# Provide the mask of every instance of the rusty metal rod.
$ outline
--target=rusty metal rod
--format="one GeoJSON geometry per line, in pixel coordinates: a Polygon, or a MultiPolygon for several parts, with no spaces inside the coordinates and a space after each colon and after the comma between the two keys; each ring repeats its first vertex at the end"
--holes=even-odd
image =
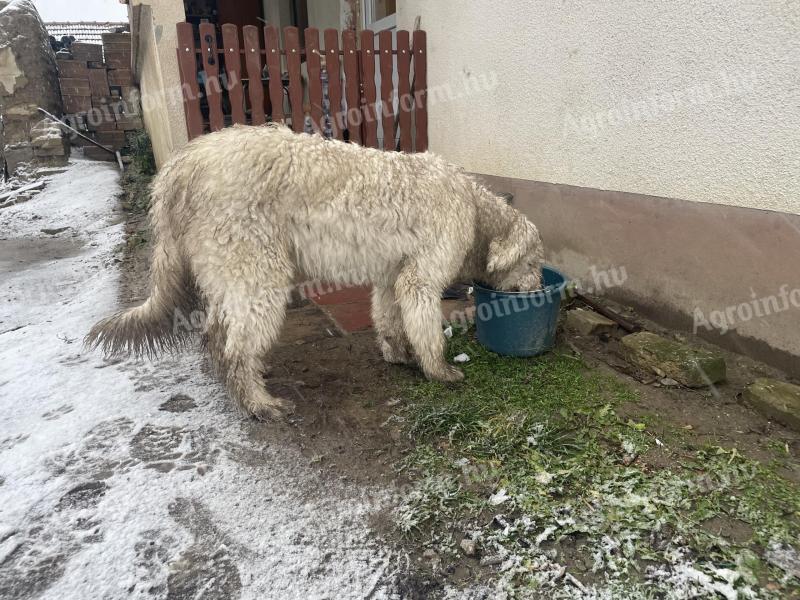
{"type": "Polygon", "coordinates": [[[642,329],[639,326],[627,320],[615,312],[590,299],[581,293],[576,291],[575,297],[598,313],[615,322],[623,329],[629,333],[633,333],[642,329]]]}
{"type": "Polygon", "coordinates": [[[124,171],[124,163],[119,152],[103,145],[78,131],[57,117],[40,107],[38,107],[38,110],[52,120],[71,131],[84,140],[110,153],[115,156],[121,171],[124,171]]]}

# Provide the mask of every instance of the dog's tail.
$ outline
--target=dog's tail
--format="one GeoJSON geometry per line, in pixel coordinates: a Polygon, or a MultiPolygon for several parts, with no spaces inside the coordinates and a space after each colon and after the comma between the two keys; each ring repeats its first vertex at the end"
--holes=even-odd
{"type": "Polygon", "coordinates": [[[158,232],[158,227],[154,227],[157,237],[151,268],[151,295],[142,305],[122,311],[95,324],[83,342],[90,348],[101,348],[107,355],[130,354],[152,356],[162,350],[180,347],[192,331],[186,324],[192,321],[190,314],[196,304],[195,285],[186,261],[181,255],[169,231],[158,232]]]}

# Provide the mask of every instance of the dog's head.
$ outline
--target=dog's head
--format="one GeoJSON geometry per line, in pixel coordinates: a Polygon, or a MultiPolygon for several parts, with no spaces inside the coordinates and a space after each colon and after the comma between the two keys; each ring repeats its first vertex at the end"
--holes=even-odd
{"type": "Polygon", "coordinates": [[[487,257],[486,282],[495,289],[505,291],[533,291],[541,288],[542,278],[543,247],[537,228],[520,214],[504,233],[490,242],[487,257]]]}

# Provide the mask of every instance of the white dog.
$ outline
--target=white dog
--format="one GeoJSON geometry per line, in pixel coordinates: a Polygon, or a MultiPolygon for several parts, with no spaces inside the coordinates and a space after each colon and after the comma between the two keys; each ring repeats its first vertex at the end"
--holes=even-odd
{"type": "Polygon", "coordinates": [[[335,283],[373,285],[372,314],[382,355],[390,363],[407,363],[416,360],[427,378],[456,382],[464,375],[445,361],[439,295],[451,282],[478,279],[500,290],[534,290],[540,286],[543,251],[538,230],[524,216],[459,169],[436,155],[387,152],[293,132],[281,126],[254,127],[236,126],[195,139],[166,163],[153,182],[151,217],[155,242],[151,273],[151,295],[145,303],[99,322],[90,332],[86,342],[110,353],[129,352],[151,354],[160,349],[179,347],[188,333],[174,327],[176,311],[205,310],[207,344],[213,361],[239,407],[259,418],[278,417],[291,407],[289,402],[270,396],[262,382],[263,360],[280,333],[292,284],[298,276],[335,283]]]}

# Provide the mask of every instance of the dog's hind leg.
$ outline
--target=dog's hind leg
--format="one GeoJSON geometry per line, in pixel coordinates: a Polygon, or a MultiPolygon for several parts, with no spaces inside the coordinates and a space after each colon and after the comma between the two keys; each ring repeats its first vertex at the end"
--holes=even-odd
{"type": "MultiPolygon", "coordinates": [[[[430,379],[450,382],[462,380],[464,376],[462,372],[445,361],[444,355],[445,339],[442,331],[441,294],[446,284],[437,285],[433,279],[421,276],[415,263],[409,262],[401,271],[395,283],[395,292],[400,308],[404,329],[424,373],[430,379]]],[[[441,279],[449,280],[446,276],[441,279]]]]}
{"type": "Polygon", "coordinates": [[[413,362],[413,358],[409,342],[404,330],[401,310],[396,298],[394,289],[390,287],[374,286],[372,292],[372,319],[376,330],[378,345],[386,362],[394,364],[409,364],[413,362]]]}
{"type": "Polygon", "coordinates": [[[219,270],[224,274],[216,282],[217,295],[212,294],[206,298],[209,323],[207,334],[208,347],[215,366],[226,384],[231,396],[241,409],[259,419],[279,419],[291,411],[293,406],[290,401],[274,397],[266,390],[263,378],[265,356],[278,337],[285,317],[292,272],[285,265],[269,270],[263,263],[270,261],[254,251],[246,258],[237,252],[237,264],[219,270]]]}

